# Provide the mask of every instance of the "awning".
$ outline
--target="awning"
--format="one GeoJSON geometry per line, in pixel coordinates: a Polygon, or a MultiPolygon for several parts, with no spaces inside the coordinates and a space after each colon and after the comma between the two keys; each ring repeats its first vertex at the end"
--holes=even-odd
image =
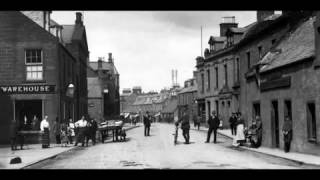
{"type": "Polygon", "coordinates": [[[159,111],[156,115],[155,113],[155,117],[160,116],[161,113],[159,111]]]}

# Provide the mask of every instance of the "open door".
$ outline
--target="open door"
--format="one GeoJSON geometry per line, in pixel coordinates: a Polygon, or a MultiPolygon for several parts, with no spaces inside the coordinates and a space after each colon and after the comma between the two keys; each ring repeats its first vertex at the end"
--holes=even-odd
{"type": "Polygon", "coordinates": [[[276,148],[279,148],[279,119],[278,106],[278,102],[276,101],[272,101],[271,108],[271,121],[272,125],[271,123],[272,131],[272,146],[276,148]]]}

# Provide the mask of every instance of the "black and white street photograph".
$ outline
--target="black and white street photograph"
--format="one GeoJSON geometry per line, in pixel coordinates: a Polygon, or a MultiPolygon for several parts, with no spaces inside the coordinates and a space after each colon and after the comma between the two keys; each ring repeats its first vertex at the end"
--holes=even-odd
{"type": "Polygon", "coordinates": [[[4,11],[0,10],[0,169],[37,169],[60,169],[67,170],[78,169],[129,170],[232,169],[320,169],[320,11],[306,10],[205,10],[168,10],[164,11],[140,10],[36,10],[4,11]]]}

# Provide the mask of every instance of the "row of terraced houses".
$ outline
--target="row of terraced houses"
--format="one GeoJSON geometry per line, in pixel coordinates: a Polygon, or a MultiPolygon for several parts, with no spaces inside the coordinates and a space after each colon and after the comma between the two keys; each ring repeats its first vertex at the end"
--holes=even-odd
{"type": "Polygon", "coordinates": [[[198,86],[197,93],[198,115],[202,115],[204,121],[208,119],[209,113],[215,110],[220,116],[225,127],[229,126],[228,120],[232,112],[241,112],[246,122],[246,126],[250,126],[254,117],[260,116],[263,124],[263,135],[262,146],[277,148],[283,148],[284,144],[281,130],[285,116],[289,116],[293,124],[293,130],[292,151],[320,155],[320,73],[319,69],[320,59],[319,35],[320,31],[320,13],[307,11],[282,11],[281,15],[271,11],[257,11],[257,21],[244,27],[239,27],[234,17],[225,17],[220,25],[220,36],[211,36],[208,43],[209,47],[204,50],[204,57],[196,57],[196,78],[198,86]]]}

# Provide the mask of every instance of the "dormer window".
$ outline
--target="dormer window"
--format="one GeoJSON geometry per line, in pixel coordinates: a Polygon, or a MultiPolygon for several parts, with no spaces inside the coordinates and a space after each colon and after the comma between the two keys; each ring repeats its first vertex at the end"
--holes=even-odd
{"type": "Polygon", "coordinates": [[[227,36],[227,47],[234,45],[233,44],[233,36],[227,36]]]}
{"type": "Polygon", "coordinates": [[[212,52],[216,49],[215,48],[214,44],[210,44],[210,52],[212,52]]]}

